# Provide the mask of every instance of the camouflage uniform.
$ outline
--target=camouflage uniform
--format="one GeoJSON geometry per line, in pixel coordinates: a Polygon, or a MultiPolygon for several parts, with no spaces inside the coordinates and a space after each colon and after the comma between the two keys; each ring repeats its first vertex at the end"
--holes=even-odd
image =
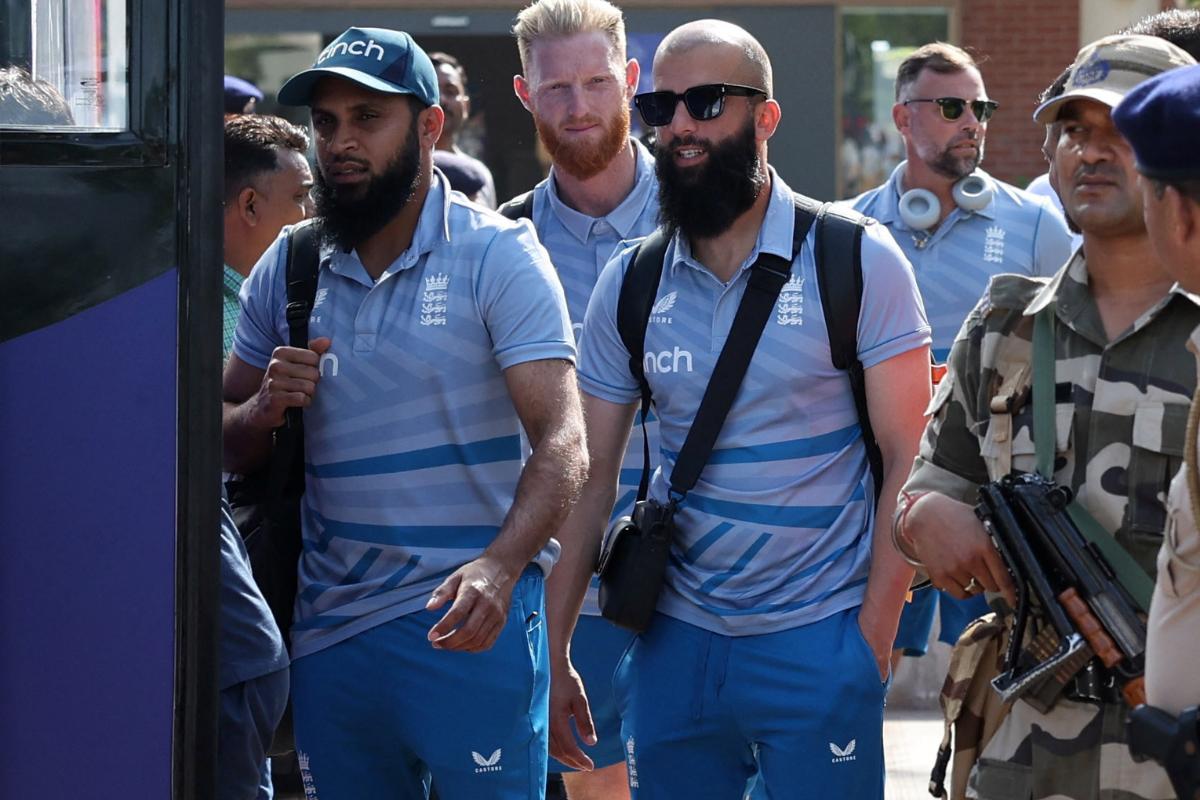
{"type": "MultiPolygon", "coordinates": [[[[1177,288],[1143,315],[1122,336],[1108,346],[1099,311],[1088,290],[1086,264],[1081,250],[1051,281],[1014,275],[998,275],[961,330],[951,352],[949,374],[940,384],[930,406],[931,419],[905,490],[935,491],[974,506],[979,485],[1013,471],[1033,472],[1036,462],[1030,397],[1033,314],[1053,302],[1056,310],[1056,481],[1074,489],[1081,504],[1152,575],[1166,517],[1163,502],[1170,480],[1181,464],[1188,406],[1196,386],[1196,361],[1183,346],[1200,319],[1200,299],[1177,288]]],[[[1018,700],[985,748],[970,778],[967,796],[989,800],[1070,799],[1157,800],[1174,796],[1164,772],[1155,765],[1133,763],[1123,742],[1124,707],[1115,701],[1102,704],[1062,698],[1044,715],[1018,700]]]]}

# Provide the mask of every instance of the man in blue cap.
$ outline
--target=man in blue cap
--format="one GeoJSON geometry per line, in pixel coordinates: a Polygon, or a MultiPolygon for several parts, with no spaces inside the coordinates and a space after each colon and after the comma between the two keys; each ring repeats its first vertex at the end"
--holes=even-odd
{"type": "MultiPolygon", "coordinates": [[[[1200,138],[1200,66],[1189,66],[1167,72],[1136,87],[1113,111],[1114,123],[1131,145],[1140,177],[1146,226],[1162,267],[1188,291],[1200,292],[1200,154],[1195,147],[1200,138]]],[[[1197,487],[1196,435],[1200,404],[1194,396],[1189,420],[1187,460],[1172,482],[1168,496],[1168,521],[1158,561],[1155,590],[1151,604],[1146,649],[1146,693],[1148,703],[1177,714],[1200,701],[1200,599],[1200,534],[1196,512],[1200,491],[1197,487]]],[[[1188,348],[1200,358],[1200,328],[1191,335],[1188,348]]]]}
{"type": "Polygon", "coordinates": [[[286,287],[288,229],[261,259],[241,291],[242,312],[224,382],[226,469],[246,473],[261,464],[287,407],[303,407],[306,471],[301,560],[292,637],[294,714],[298,759],[307,793],[329,800],[426,797],[431,778],[443,800],[542,797],[546,777],[548,673],[542,578],[557,557],[558,544],[550,539],[574,500],[587,468],[569,319],[562,289],[532,230],[463,200],[432,165],[432,151],[442,129],[437,77],[429,58],[405,32],[352,27],[321,52],[313,66],[290,79],[278,93],[281,103],[311,106],[317,158],[315,223],[322,242],[308,348],[287,348],[286,287]],[[522,428],[533,449],[523,461],[522,428]]]}

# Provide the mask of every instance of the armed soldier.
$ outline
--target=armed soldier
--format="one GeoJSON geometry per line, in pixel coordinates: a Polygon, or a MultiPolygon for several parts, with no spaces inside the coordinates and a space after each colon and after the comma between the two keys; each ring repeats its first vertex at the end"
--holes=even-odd
{"type": "MultiPolygon", "coordinates": [[[[1034,472],[1040,443],[1049,476],[1073,492],[1080,507],[1132,557],[1133,566],[1152,575],[1166,515],[1158,498],[1181,463],[1187,405],[1196,386],[1196,366],[1182,345],[1200,320],[1199,298],[1179,288],[1158,264],[1146,233],[1132,152],[1111,122],[1110,108],[1147,76],[1195,62],[1185,52],[1157,38],[1118,35],[1100,40],[1079,51],[1063,93],[1037,109],[1037,122],[1062,125],[1050,166],[1067,212],[1082,231],[1084,246],[1050,281],[1014,275],[998,276],[964,325],[951,351],[949,371],[930,405],[932,417],[898,511],[897,539],[926,569],[934,585],[961,599],[983,590],[1015,596],[1008,569],[973,512],[981,485],[1011,474],[1034,472]],[[1048,324],[1052,376],[1031,392],[1035,317],[1048,324]],[[1053,392],[1046,435],[1034,437],[1034,394],[1053,392]]],[[[1123,741],[1126,709],[1112,674],[1093,663],[1075,674],[1046,712],[1023,699],[1015,702],[971,771],[968,798],[1098,798],[1102,792],[1149,800],[1174,796],[1164,771],[1155,764],[1135,765],[1125,748],[1102,746],[1123,741]]]]}

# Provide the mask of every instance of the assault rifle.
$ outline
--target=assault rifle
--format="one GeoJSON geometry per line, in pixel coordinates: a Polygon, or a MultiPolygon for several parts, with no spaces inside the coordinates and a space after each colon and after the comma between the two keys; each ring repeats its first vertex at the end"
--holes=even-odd
{"type": "Polygon", "coordinates": [[[1015,580],[1017,599],[1014,624],[1000,674],[991,682],[1005,703],[1022,696],[1037,707],[1050,707],[1059,691],[1095,655],[1114,678],[1130,708],[1144,703],[1144,659],[1146,627],[1137,605],[1119,581],[1107,560],[1082,534],[1068,513],[1072,491],[1032,473],[1006,477],[981,487],[976,511],[1015,580]],[[1048,623],[1038,636],[1025,637],[1034,614],[1048,623]]]}

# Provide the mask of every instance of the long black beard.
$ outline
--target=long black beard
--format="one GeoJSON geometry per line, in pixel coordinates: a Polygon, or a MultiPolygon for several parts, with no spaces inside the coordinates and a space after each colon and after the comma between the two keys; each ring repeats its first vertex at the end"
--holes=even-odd
{"type": "Polygon", "coordinates": [[[675,139],[668,150],[660,141],[655,147],[656,170],[659,183],[659,219],[670,232],[679,231],[689,238],[712,238],[728,230],[735,220],[752,206],[767,182],[767,174],[759,155],[752,121],[748,120],[738,133],[719,144],[693,137],[675,139]],[[706,162],[698,167],[679,168],[674,161],[671,151],[687,145],[703,146],[709,154],[706,162]]]}
{"type": "Polygon", "coordinates": [[[393,219],[416,194],[420,167],[419,140],[414,123],[400,151],[388,164],[382,173],[374,177],[361,189],[352,188],[345,190],[326,182],[320,168],[316,171],[313,193],[316,223],[323,239],[340,250],[349,251],[369,239],[393,219]]]}

